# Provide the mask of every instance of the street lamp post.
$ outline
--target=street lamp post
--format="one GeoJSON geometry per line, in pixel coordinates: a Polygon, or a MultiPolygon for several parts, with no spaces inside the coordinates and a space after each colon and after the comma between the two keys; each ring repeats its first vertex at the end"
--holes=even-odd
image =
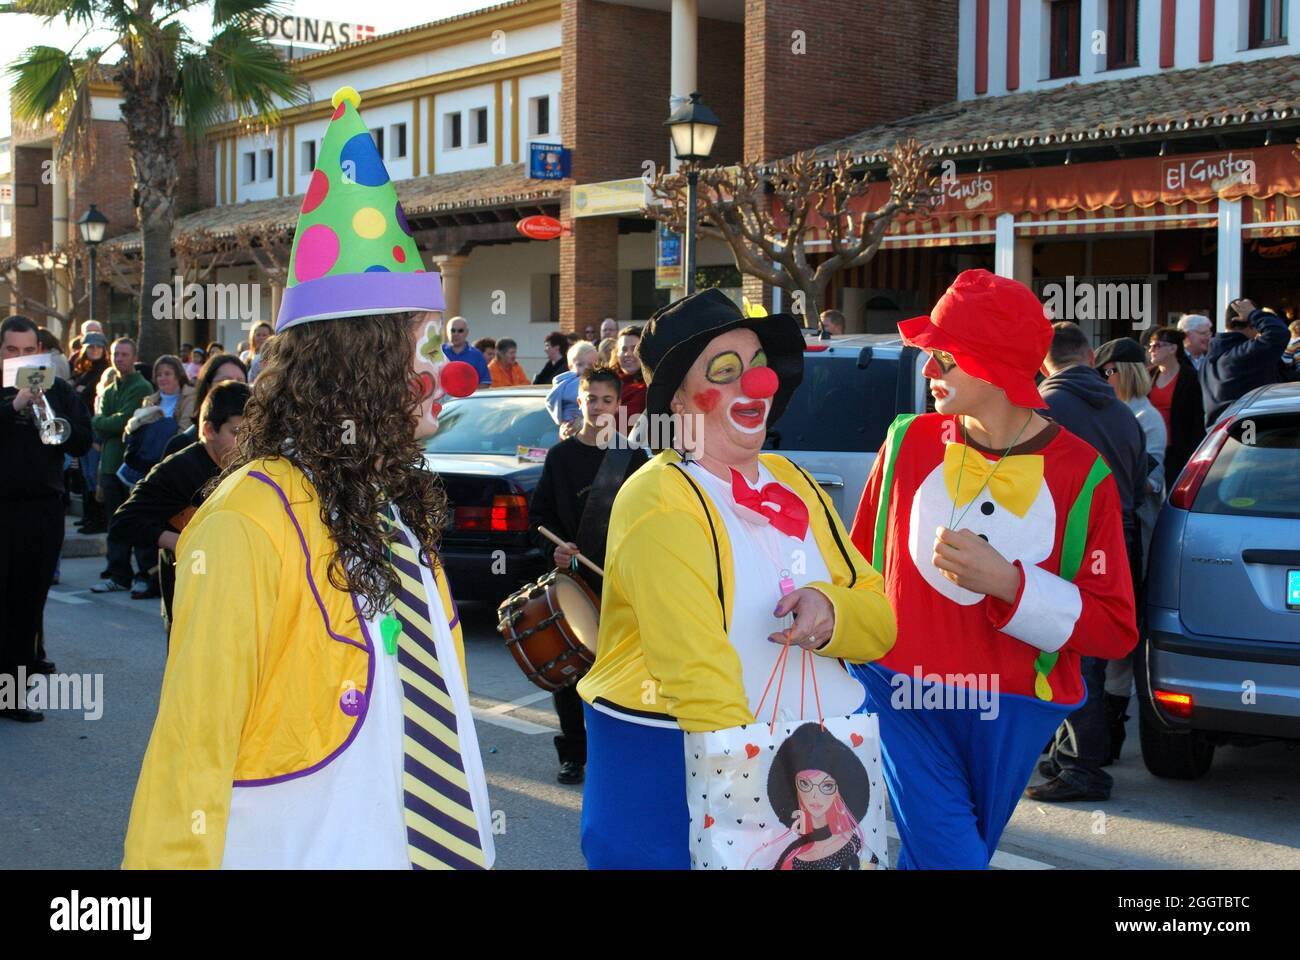
{"type": "Polygon", "coordinates": [[[696,224],[697,220],[696,203],[699,164],[709,158],[720,122],[711,109],[702,103],[698,92],[692,92],[689,100],[673,112],[665,124],[669,127],[677,158],[687,164],[688,204],[684,257],[685,291],[688,296],[695,292],[696,224]]]}
{"type": "Polygon", "coordinates": [[[89,320],[95,320],[96,282],[96,263],[97,247],[104,237],[109,219],[97,209],[96,204],[91,204],[88,210],[77,222],[83,240],[87,245],[89,252],[89,320]]]}

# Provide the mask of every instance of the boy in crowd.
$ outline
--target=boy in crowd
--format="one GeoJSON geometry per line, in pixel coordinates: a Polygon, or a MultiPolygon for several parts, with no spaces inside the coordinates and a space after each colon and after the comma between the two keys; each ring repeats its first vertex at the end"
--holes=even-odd
{"type": "MultiPolygon", "coordinates": [[[[537,531],[543,526],[567,542],[552,550],[556,569],[574,571],[600,596],[601,578],[584,567],[575,566],[574,559],[579,552],[603,568],[606,536],[613,499],[624,480],[646,462],[645,453],[613,442],[622,383],[618,373],[608,368],[585,369],[577,378],[581,428],[575,435],[561,441],[548,452],[539,484],[534,492],[531,509],[534,541],[545,551],[553,544],[537,531]]],[[[586,738],[582,701],[573,685],[552,694],[562,733],[554,738],[560,764],[557,780],[565,785],[582,782],[586,760],[586,738]]]]}

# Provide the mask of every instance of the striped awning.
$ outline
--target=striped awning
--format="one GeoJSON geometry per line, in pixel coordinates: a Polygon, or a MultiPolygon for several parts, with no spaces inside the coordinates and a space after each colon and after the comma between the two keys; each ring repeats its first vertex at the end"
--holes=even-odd
{"type": "Polygon", "coordinates": [[[1133,204],[1117,207],[1105,207],[1095,210],[1074,209],[1065,211],[1047,211],[1043,213],[1023,212],[1016,216],[1018,237],[1119,233],[1169,229],[1212,228],[1217,226],[1217,217],[1205,216],[1217,213],[1217,200],[1201,203],[1189,200],[1173,204],[1158,203],[1144,207],[1133,204]],[[1173,219],[1150,219],[1157,217],[1168,217],[1173,219]],[[1035,226],[1018,226],[1031,223],[1035,226]]]}
{"type": "Polygon", "coordinates": [[[1281,195],[1253,200],[1243,206],[1243,227],[1251,238],[1275,238],[1300,236],[1300,197],[1290,197],[1281,195]],[[1269,226],[1269,224],[1286,224],[1278,226],[1269,226]]]}

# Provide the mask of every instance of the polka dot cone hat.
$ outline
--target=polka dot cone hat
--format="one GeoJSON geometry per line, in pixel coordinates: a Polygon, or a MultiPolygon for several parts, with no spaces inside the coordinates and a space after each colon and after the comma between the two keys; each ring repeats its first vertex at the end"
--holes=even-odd
{"type": "Polygon", "coordinates": [[[343,87],[331,97],[334,108],[301,208],[291,254],[288,280],[276,324],[276,332],[302,323],[351,316],[445,309],[439,275],[424,270],[418,249],[383,161],[357,109],[361,98],[352,87],[343,87]]]}

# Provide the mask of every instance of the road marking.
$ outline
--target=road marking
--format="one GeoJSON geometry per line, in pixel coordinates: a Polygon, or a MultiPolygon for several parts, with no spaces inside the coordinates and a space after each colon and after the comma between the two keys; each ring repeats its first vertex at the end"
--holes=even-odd
{"type": "MultiPolygon", "coordinates": [[[[997,850],[990,862],[990,867],[1008,870],[1047,870],[1056,869],[1053,865],[1014,854],[997,850]]],[[[887,821],[887,833],[890,838],[901,841],[896,825],[891,821],[887,821]]]]}
{"type": "Polygon", "coordinates": [[[48,597],[62,603],[77,605],[78,604],[87,604],[92,601],[77,596],[72,593],[67,593],[51,589],[48,593],[48,597]]]}
{"type": "Polygon", "coordinates": [[[511,711],[548,698],[550,694],[538,691],[512,701],[496,702],[491,698],[475,694],[472,699],[494,703],[491,707],[472,706],[473,714],[477,720],[529,735],[553,734],[557,731],[553,728],[508,715],[511,711]]]}

